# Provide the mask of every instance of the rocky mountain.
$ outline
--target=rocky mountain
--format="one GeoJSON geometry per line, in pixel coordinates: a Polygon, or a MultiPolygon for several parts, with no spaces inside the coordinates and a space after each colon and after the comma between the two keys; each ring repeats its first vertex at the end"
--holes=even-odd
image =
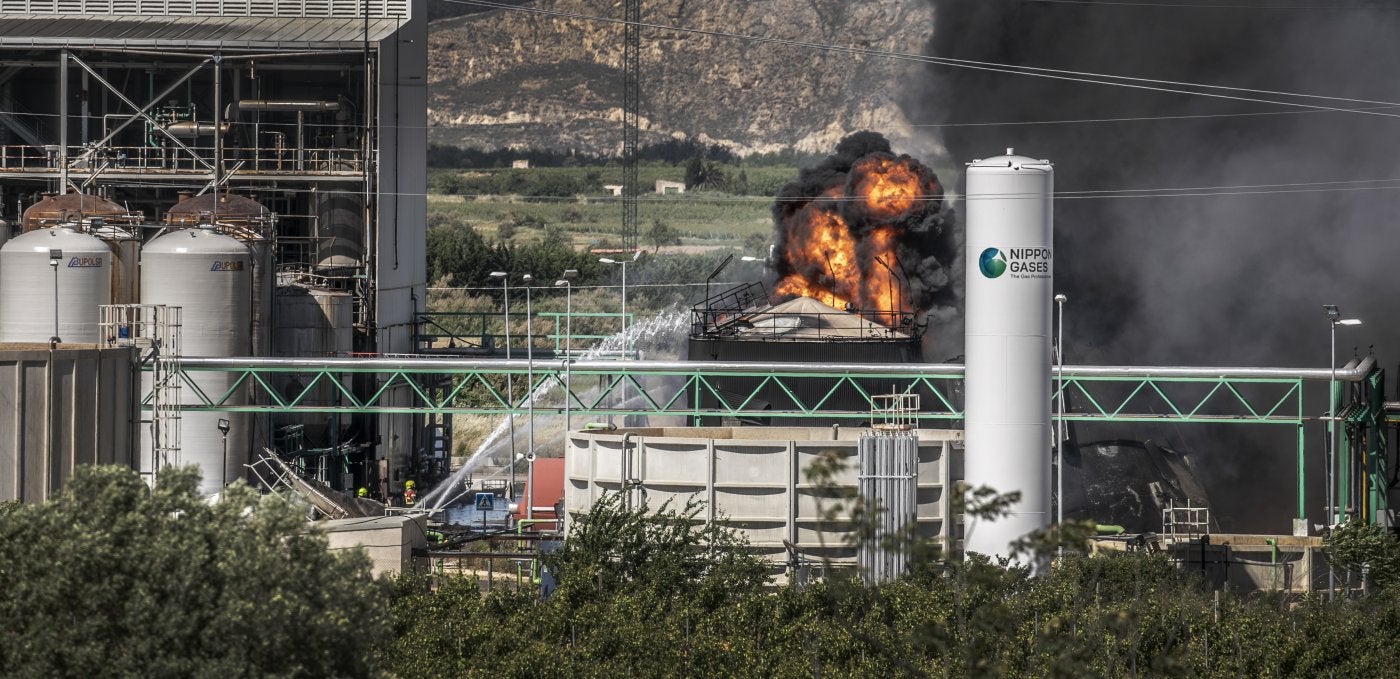
{"type": "MultiPolygon", "coordinates": [[[[925,0],[645,0],[643,6],[641,143],[690,138],[723,145],[741,154],[786,149],[826,154],[843,135],[866,128],[889,136],[899,150],[925,156],[940,151],[931,135],[910,124],[899,104],[922,67],[915,62],[761,42],[736,36],[753,36],[913,54],[922,53],[931,36],[934,14],[925,0]]],[[[620,19],[623,11],[617,0],[535,0],[522,6],[559,13],[554,16],[507,8],[436,20],[430,24],[429,77],[430,140],[486,148],[528,147],[610,154],[621,149],[623,24],[599,18],[620,19]]]]}

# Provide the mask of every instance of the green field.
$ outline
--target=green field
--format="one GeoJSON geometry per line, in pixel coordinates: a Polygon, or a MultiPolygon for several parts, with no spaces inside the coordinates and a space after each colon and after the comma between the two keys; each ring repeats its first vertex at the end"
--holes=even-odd
{"type": "MultiPolygon", "coordinates": [[[[429,194],[428,211],[476,229],[489,240],[500,240],[498,231],[502,222],[557,225],[571,236],[576,247],[606,247],[620,243],[622,209],[620,199],[600,196],[586,196],[571,198],[534,198],[488,195],[471,197],[429,194]]],[[[683,245],[702,246],[741,246],[750,238],[767,238],[771,232],[770,199],[703,192],[692,194],[660,196],[653,194],[639,198],[638,213],[643,246],[647,244],[645,234],[655,220],[661,220],[680,233],[683,245]]],[[[514,238],[523,243],[538,239],[543,232],[542,228],[515,229],[514,238]]]]}

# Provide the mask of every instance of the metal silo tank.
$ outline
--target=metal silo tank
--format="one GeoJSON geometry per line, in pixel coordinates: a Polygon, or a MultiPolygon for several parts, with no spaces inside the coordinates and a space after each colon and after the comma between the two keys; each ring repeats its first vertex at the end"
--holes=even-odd
{"type": "MultiPolygon", "coordinates": [[[[347,356],[353,351],[353,297],[347,292],[296,285],[282,285],[277,288],[275,313],[278,319],[278,327],[273,344],[275,355],[283,357],[316,358],[347,356]]],[[[307,447],[329,447],[339,442],[339,429],[349,423],[349,419],[335,414],[324,413],[279,417],[279,425],[300,424],[304,425],[307,447]]],[[[323,381],[311,390],[301,402],[307,405],[335,405],[340,393],[333,384],[323,381]]],[[[274,385],[288,401],[300,396],[307,386],[308,376],[301,379],[286,378],[280,380],[274,385]]],[[[347,377],[341,385],[347,390],[352,387],[347,377]]]]}
{"type": "Polygon", "coordinates": [[[359,265],[364,255],[363,244],[365,236],[364,221],[364,204],[360,196],[351,194],[321,194],[316,203],[316,261],[322,267],[351,267],[359,265]]]}
{"type": "Polygon", "coordinates": [[[1050,468],[1051,464],[1050,390],[1052,294],[1052,216],[1053,170],[1050,162],[1016,155],[1009,149],[1007,155],[971,162],[967,171],[966,226],[966,480],[972,487],[989,486],[1002,493],[1019,491],[1022,497],[1010,516],[993,522],[978,521],[967,526],[966,550],[1009,557],[1011,542],[1051,522],[1050,468]]]}
{"type": "Polygon", "coordinates": [[[0,342],[47,342],[55,333],[54,313],[56,304],[58,317],[57,335],[66,343],[96,343],[99,339],[99,306],[110,303],[112,253],[105,242],[95,237],[66,227],[32,231],[10,239],[0,250],[0,342]],[[61,250],[62,254],[56,269],[51,263],[50,250],[61,250]],[[55,299],[55,279],[57,279],[57,299],[55,299]]]}
{"type": "MultiPolygon", "coordinates": [[[[251,349],[250,332],[252,292],[251,285],[252,266],[248,248],[238,240],[209,229],[196,228],[170,232],[149,242],[143,249],[141,275],[141,303],[182,307],[181,354],[185,356],[223,357],[248,355],[251,349]]],[[[216,494],[225,478],[230,482],[243,477],[249,451],[248,417],[244,414],[224,412],[184,412],[180,427],[180,463],[199,465],[202,474],[201,493],[216,494]],[[223,468],[223,438],[217,426],[220,418],[231,421],[227,442],[227,464],[223,468]]],[[[232,375],[212,372],[191,374],[202,392],[214,399],[224,394],[235,381],[232,375]]],[[[186,404],[199,402],[187,386],[181,397],[186,404]]],[[[243,404],[247,396],[241,392],[230,396],[230,404],[243,404]]],[[[143,454],[149,455],[149,442],[143,445],[143,454]]]]}

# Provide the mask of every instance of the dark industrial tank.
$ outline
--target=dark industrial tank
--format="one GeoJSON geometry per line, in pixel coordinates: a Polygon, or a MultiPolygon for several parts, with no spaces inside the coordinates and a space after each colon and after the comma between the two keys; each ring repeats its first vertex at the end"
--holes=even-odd
{"type": "Polygon", "coordinates": [[[1130,533],[1157,533],[1163,531],[1163,510],[1171,506],[1209,507],[1209,499],[1199,479],[1189,454],[1166,447],[1151,440],[1108,439],[1090,442],[1070,443],[1066,446],[1064,486],[1065,503],[1064,518],[1068,522],[1089,520],[1096,523],[1120,526],[1130,533]]]}

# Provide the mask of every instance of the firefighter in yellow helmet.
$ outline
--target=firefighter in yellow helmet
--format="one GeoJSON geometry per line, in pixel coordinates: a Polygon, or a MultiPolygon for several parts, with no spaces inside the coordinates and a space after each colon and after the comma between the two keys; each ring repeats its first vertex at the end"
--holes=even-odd
{"type": "Polygon", "coordinates": [[[414,480],[408,480],[405,483],[404,500],[404,504],[407,508],[416,505],[417,493],[414,480]]]}
{"type": "Polygon", "coordinates": [[[356,498],[368,498],[368,492],[367,488],[362,486],[357,489],[356,494],[356,498]]]}

